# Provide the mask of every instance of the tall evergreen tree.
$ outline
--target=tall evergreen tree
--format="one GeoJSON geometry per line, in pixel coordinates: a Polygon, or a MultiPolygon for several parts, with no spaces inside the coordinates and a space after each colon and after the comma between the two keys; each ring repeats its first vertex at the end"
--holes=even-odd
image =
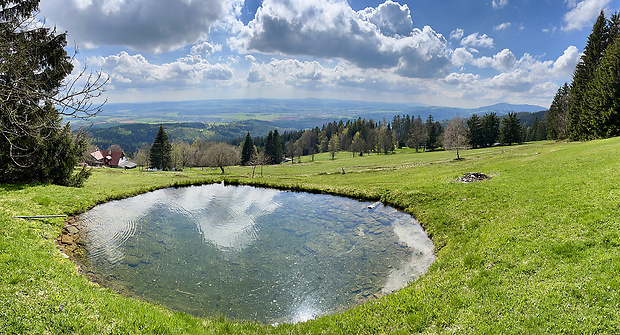
{"type": "Polygon", "coordinates": [[[278,130],[276,129],[275,129],[273,134],[272,141],[272,147],[274,148],[272,160],[274,164],[280,164],[282,161],[283,152],[283,148],[278,130]]]}
{"type": "Polygon", "coordinates": [[[75,186],[73,171],[76,163],[86,143],[74,140],[70,128],[61,121],[63,116],[86,118],[99,112],[99,107],[91,108],[90,98],[100,96],[103,83],[92,78],[83,89],[77,90],[76,82],[64,81],[73,69],[72,60],[64,49],[66,45],[66,34],[57,34],[56,31],[36,24],[34,16],[39,6],[39,0],[0,0],[0,182],[50,182],[63,185],[75,186]]]}
{"type": "Polygon", "coordinates": [[[482,125],[484,137],[483,146],[488,147],[492,146],[498,141],[500,132],[500,118],[494,113],[485,114],[485,115],[482,119],[482,125]]]}
{"type": "Polygon", "coordinates": [[[500,130],[500,140],[502,144],[506,144],[510,145],[513,143],[522,143],[522,130],[518,119],[516,113],[509,113],[507,117],[502,120],[500,130]]]}
{"type": "Polygon", "coordinates": [[[613,44],[608,47],[591,83],[588,91],[584,97],[585,103],[592,112],[592,118],[590,122],[592,126],[592,131],[591,135],[596,138],[602,138],[616,136],[620,136],[620,40],[616,40],[613,44]]]}
{"type": "Polygon", "coordinates": [[[569,109],[569,135],[572,140],[585,140],[593,138],[594,131],[592,121],[594,117],[588,107],[585,99],[588,89],[588,85],[593,78],[596,70],[603,55],[604,50],[609,42],[609,34],[607,22],[604,12],[601,11],[589,37],[580,62],[577,66],[573,76],[573,81],[571,87],[572,96],[569,109]]]}
{"type": "Polygon", "coordinates": [[[241,165],[248,165],[256,151],[254,145],[254,144],[249,132],[248,132],[244,141],[242,149],[241,158],[241,165]]]}
{"type": "Polygon", "coordinates": [[[441,125],[433,119],[432,115],[429,115],[426,122],[426,127],[428,134],[425,145],[427,150],[434,150],[439,147],[439,138],[441,134],[441,125]]]}
{"type": "Polygon", "coordinates": [[[171,144],[168,139],[168,135],[164,131],[163,125],[160,125],[159,130],[153,143],[150,150],[150,167],[166,171],[170,170],[173,166],[172,155],[172,148],[171,144]]]}
{"type": "Polygon", "coordinates": [[[553,101],[547,114],[546,129],[547,127],[547,138],[551,140],[560,140],[568,138],[569,114],[571,95],[571,90],[568,84],[566,82],[558,91],[554,97],[553,101]]]}
{"type": "Polygon", "coordinates": [[[467,121],[467,135],[470,145],[474,148],[480,147],[484,146],[484,135],[483,128],[482,119],[475,114],[473,114],[467,121]]]}

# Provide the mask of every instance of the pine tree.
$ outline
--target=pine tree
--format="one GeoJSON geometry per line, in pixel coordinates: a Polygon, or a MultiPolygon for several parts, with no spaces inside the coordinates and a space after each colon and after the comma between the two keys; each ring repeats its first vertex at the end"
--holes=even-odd
{"type": "Polygon", "coordinates": [[[275,129],[273,133],[272,142],[273,151],[272,162],[275,164],[279,164],[282,162],[283,150],[282,144],[281,141],[280,136],[277,129],[275,129]]]}
{"type": "Polygon", "coordinates": [[[492,146],[498,141],[500,132],[500,120],[496,113],[490,113],[485,115],[482,119],[482,125],[484,137],[483,146],[488,147],[492,146]]]}
{"type": "Polygon", "coordinates": [[[608,47],[591,83],[590,83],[588,92],[584,97],[586,105],[592,112],[592,119],[590,122],[593,131],[592,134],[594,138],[604,138],[620,135],[620,40],[616,40],[613,44],[608,47]]]}
{"type": "Polygon", "coordinates": [[[158,169],[165,171],[167,171],[171,169],[173,165],[172,158],[172,147],[168,139],[168,135],[164,131],[163,125],[160,125],[159,130],[153,143],[150,150],[150,167],[158,169]]]}
{"type": "Polygon", "coordinates": [[[553,140],[560,140],[568,138],[569,111],[571,96],[571,89],[566,82],[558,91],[554,97],[553,101],[547,114],[546,129],[547,127],[547,138],[553,140]]]}
{"type": "Polygon", "coordinates": [[[62,123],[62,116],[71,116],[79,118],[87,118],[99,112],[99,107],[91,108],[90,99],[99,96],[102,83],[95,79],[91,79],[84,89],[78,90],[75,82],[64,81],[73,70],[72,60],[64,49],[66,45],[66,34],[57,34],[55,30],[43,27],[36,23],[34,16],[39,6],[39,0],[0,0],[0,102],[0,182],[50,182],[66,186],[77,185],[73,171],[76,164],[86,143],[80,140],[74,140],[70,128],[62,123]]]}
{"type": "Polygon", "coordinates": [[[244,141],[242,149],[241,158],[241,165],[248,165],[252,158],[255,154],[256,150],[254,146],[254,144],[249,132],[248,132],[244,141]]]}
{"type": "Polygon", "coordinates": [[[265,164],[273,164],[274,149],[273,144],[273,131],[270,131],[265,139],[264,155],[265,155],[266,160],[265,164]]]}
{"type": "Polygon", "coordinates": [[[571,87],[572,97],[569,110],[569,135],[572,140],[585,140],[593,138],[594,131],[592,121],[595,118],[588,106],[585,99],[588,89],[588,85],[593,78],[596,70],[603,55],[604,50],[609,42],[608,38],[609,36],[607,21],[603,11],[601,11],[589,37],[580,62],[577,66],[573,76],[573,81],[571,87]]]}
{"type": "Polygon", "coordinates": [[[439,137],[441,134],[441,126],[438,122],[434,122],[432,115],[429,115],[426,123],[426,127],[428,134],[426,141],[426,150],[434,150],[439,147],[439,137]]]}
{"type": "Polygon", "coordinates": [[[467,121],[467,136],[470,144],[473,148],[482,147],[484,144],[484,135],[483,130],[482,119],[475,114],[473,114],[467,121]]]}
{"type": "Polygon", "coordinates": [[[522,143],[522,130],[518,119],[516,113],[509,113],[507,117],[502,120],[500,130],[500,140],[502,144],[506,144],[510,145],[513,143],[522,143]]]}

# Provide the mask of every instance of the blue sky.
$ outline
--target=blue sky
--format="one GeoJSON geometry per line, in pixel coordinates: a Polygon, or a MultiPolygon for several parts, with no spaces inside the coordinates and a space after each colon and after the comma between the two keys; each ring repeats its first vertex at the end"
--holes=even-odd
{"type": "Polygon", "coordinates": [[[69,46],[77,45],[76,69],[87,65],[90,70],[100,70],[110,78],[106,94],[109,102],[123,102],[257,98],[323,98],[355,100],[417,103],[444,106],[477,107],[500,102],[534,104],[548,107],[559,85],[569,82],[597,15],[603,8],[608,16],[620,8],[620,0],[473,0],[439,1],[249,0],[41,0],[41,17],[48,26],[56,26],[59,31],[68,31],[69,46]]]}

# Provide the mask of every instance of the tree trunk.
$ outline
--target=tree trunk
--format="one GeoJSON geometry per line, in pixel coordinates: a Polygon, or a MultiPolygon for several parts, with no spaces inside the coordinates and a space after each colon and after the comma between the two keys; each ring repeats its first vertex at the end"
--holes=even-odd
{"type": "Polygon", "coordinates": [[[221,174],[225,174],[225,172],[223,166],[219,166],[219,167],[221,170],[221,174]]]}

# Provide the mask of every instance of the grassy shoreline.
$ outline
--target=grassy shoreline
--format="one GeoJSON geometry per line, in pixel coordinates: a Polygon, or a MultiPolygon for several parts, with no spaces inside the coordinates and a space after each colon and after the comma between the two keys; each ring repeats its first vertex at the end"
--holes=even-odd
{"type": "Polygon", "coordinates": [[[12,215],[72,214],[84,211],[97,204],[165,187],[218,182],[223,179],[216,170],[187,170],[183,172],[156,173],[139,171],[97,170],[82,190],[49,185],[0,185],[0,305],[0,329],[6,333],[91,333],[112,334],[137,333],[407,333],[620,333],[620,275],[620,172],[620,138],[583,143],[561,143],[543,142],[519,146],[465,151],[463,161],[453,161],[453,152],[415,153],[408,149],[393,155],[374,155],[356,158],[341,152],[333,162],[327,155],[317,155],[314,162],[264,167],[264,178],[251,178],[251,168],[237,167],[227,170],[226,182],[333,194],[384,202],[407,211],[419,220],[435,243],[437,259],[427,274],[400,291],[341,313],[298,324],[274,327],[251,323],[233,323],[221,318],[200,319],[116,294],[89,282],[55,249],[54,240],[60,233],[63,221],[59,219],[29,220],[12,219],[12,215]],[[490,181],[471,184],[451,183],[465,172],[482,172],[495,176],[490,181]]]}

